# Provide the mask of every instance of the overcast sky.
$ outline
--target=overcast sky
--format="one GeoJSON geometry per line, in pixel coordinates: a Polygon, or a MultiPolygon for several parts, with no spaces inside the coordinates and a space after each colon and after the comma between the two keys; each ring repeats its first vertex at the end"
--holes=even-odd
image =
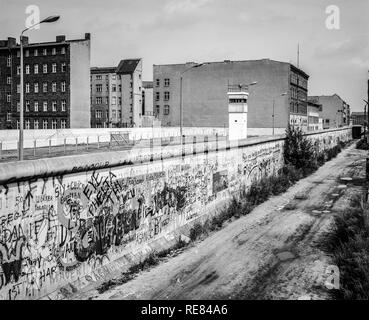
{"type": "Polygon", "coordinates": [[[54,14],[62,15],[57,23],[42,26],[40,30],[33,30],[28,33],[31,42],[53,41],[56,34],[65,34],[68,39],[83,38],[85,32],[91,32],[91,66],[116,66],[121,59],[141,57],[144,63],[144,80],[152,80],[152,65],[172,63],[232,60],[242,60],[266,58],[295,63],[297,59],[297,43],[300,42],[300,67],[310,75],[309,86],[309,95],[331,94],[337,93],[350,104],[353,111],[362,111],[364,105],[363,98],[367,99],[366,86],[369,67],[369,0],[252,0],[78,0],[65,0],[61,1],[49,0],[0,0],[0,39],[5,39],[9,36],[18,37],[27,17],[25,10],[28,5],[39,5],[42,17],[54,14]],[[340,8],[340,30],[330,30],[326,28],[326,7],[333,4],[340,8]]]}

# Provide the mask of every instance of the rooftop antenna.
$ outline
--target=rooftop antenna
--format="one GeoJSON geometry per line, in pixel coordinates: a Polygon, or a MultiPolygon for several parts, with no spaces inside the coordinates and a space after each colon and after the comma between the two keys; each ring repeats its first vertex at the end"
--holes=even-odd
{"type": "Polygon", "coordinates": [[[297,55],[297,67],[299,68],[300,53],[300,49],[299,44],[298,42],[297,55]]]}

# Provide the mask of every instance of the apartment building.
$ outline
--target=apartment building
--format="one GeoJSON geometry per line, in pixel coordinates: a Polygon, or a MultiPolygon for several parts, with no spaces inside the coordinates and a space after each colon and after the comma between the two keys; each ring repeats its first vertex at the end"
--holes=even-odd
{"type": "Polygon", "coordinates": [[[309,132],[323,130],[323,120],[321,116],[322,109],[322,105],[308,99],[308,111],[307,109],[308,117],[308,130],[309,132]]]}
{"type": "Polygon", "coordinates": [[[276,133],[284,133],[285,129],[289,124],[300,127],[307,132],[307,97],[309,76],[302,70],[289,63],[276,61],[268,59],[260,60],[236,61],[226,60],[222,62],[205,63],[197,67],[195,62],[190,62],[183,64],[161,65],[154,65],[153,75],[154,97],[154,112],[159,118],[163,126],[178,126],[180,122],[180,79],[182,75],[183,126],[190,126],[228,127],[228,104],[227,91],[228,85],[247,84],[257,81],[257,84],[249,87],[247,126],[249,135],[272,134],[273,129],[273,100],[274,102],[274,124],[276,133]]]}
{"type": "Polygon", "coordinates": [[[338,94],[334,94],[329,96],[328,95],[316,96],[309,96],[308,100],[322,105],[322,111],[321,116],[323,119],[323,129],[335,128],[345,126],[350,124],[350,107],[338,94]]]}
{"type": "Polygon", "coordinates": [[[91,127],[95,128],[110,127],[142,127],[142,59],[128,59],[121,60],[117,67],[91,67],[91,127]]]}
{"type": "MultiPolygon", "coordinates": [[[[56,36],[56,42],[29,43],[28,37],[23,37],[24,53],[24,129],[46,129],[85,128],[90,127],[90,94],[89,81],[90,59],[90,33],[85,33],[85,39],[69,40],[63,35],[56,36]]],[[[10,38],[0,41],[0,129],[19,129],[20,107],[20,44],[16,43],[16,38],[10,38]]]]}

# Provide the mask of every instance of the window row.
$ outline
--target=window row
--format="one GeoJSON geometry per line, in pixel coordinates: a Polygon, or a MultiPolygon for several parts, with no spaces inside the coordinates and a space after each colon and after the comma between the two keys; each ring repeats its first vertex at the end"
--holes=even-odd
{"type": "MultiPolygon", "coordinates": [[[[169,115],[170,111],[170,106],[168,105],[164,105],[164,107],[163,114],[165,115],[169,115]]],[[[160,105],[156,105],[155,110],[155,114],[158,115],[160,114],[160,105]]]]}
{"type": "MultiPolygon", "coordinates": [[[[42,92],[45,93],[49,92],[50,88],[52,93],[56,93],[58,91],[58,87],[56,82],[52,82],[51,85],[51,89],[48,82],[43,82],[42,85],[42,92]]],[[[32,87],[31,84],[27,83],[25,85],[25,93],[31,93],[31,88],[33,89],[33,93],[38,93],[41,91],[40,84],[38,83],[33,83],[32,87]]],[[[66,92],[66,82],[61,82],[60,85],[60,91],[62,92],[66,92]]],[[[11,102],[11,94],[7,94],[7,102],[11,102]]],[[[18,84],[17,87],[17,93],[20,93],[20,84],[18,84]]]]}
{"type": "MultiPolygon", "coordinates": [[[[170,92],[166,91],[164,93],[164,101],[169,101],[170,99],[170,92]]],[[[160,92],[156,92],[155,95],[155,99],[156,101],[160,101],[160,92]]]]}
{"type": "MultiPolygon", "coordinates": [[[[33,74],[39,74],[41,70],[40,69],[42,65],[42,72],[43,74],[47,74],[50,70],[52,74],[53,73],[57,73],[58,71],[58,64],[56,63],[52,63],[51,65],[51,69],[48,69],[49,64],[34,64],[33,67],[33,74]]],[[[65,73],[67,69],[67,67],[66,63],[61,63],[60,66],[59,70],[61,73],[65,73]]],[[[31,74],[31,65],[26,64],[24,69],[26,74],[28,75],[31,74]]],[[[20,75],[20,67],[18,64],[17,69],[17,75],[20,75]]]]}
{"type": "MultiPolygon", "coordinates": [[[[59,104],[57,101],[51,101],[51,105],[48,101],[43,101],[42,104],[42,109],[40,103],[39,105],[39,101],[34,101],[33,104],[33,110],[34,112],[38,112],[41,110],[45,112],[51,111],[49,107],[51,106],[51,110],[53,112],[57,112],[58,110],[58,105],[60,106],[60,110],[63,112],[67,111],[66,110],[66,100],[62,100],[59,104]]],[[[30,101],[27,100],[25,103],[25,111],[30,113],[31,109],[31,105],[30,101]]],[[[20,112],[20,102],[17,102],[17,112],[20,112]]]]}
{"type": "MultiPolygon", "coordinates": [[[[164,87],[169,87],[170,85],[170,80],[169,78],[165,78],[164,81],[164,87]]],[[[160,87],[160,79],[156,79],[155,84],[156,82],[156,87],[160,87]]]]}
{"type": "MultiPolygon", "coordinates": [[[[36,57],[41,55],[46,56],[51,54],[52,55],[63,54],[63,56],[66,52],[66,48],[64,47],[58,48],[55,47],[51,48],[46,48],[40,49],[36,48],[32,50],[28,49],[25,49],[24,52],[24,56],[27,57],[33,56],[36,57]]],[[[11,64],[11,56],[8,56],[8,66],[12,65],[11,64]]],[[[20,57],[20,50],[17,50],[17,57],[20,57]]]]}

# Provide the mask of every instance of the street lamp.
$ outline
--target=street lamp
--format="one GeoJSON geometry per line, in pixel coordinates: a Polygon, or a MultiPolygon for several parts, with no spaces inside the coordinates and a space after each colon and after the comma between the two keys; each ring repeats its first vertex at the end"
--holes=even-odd
{"type": "Polygon", "coordinates": [[[23,138],[24,112],[24,89],[23,85],[24,81],[23,66],[23,34],[28,30],[42,23],[51,23],[56,21],[61,17],[59,16],[50,16],[30,26],[23,30],[20,36],[20,122],[19,137],[18,156],[18,160],[21,161],[23,160],[23,138]]]}
{"type": "Polygon", "coordinates": [[[180,75],[180,141],[182,145],[183,133],[183,75],[187,72],[195,68],[198,68],[208,63],[200,63],[192,66],[183,71],[180,75]]]}
{"type": "Polygon", "coordinates": [[[275,127],[275,99],[281,96],[286,96],[287,94],[287,92],[283,93],[273,98],[273,106],[272,117],[273,129],[272,134],[274,137],[275,127]]]}

